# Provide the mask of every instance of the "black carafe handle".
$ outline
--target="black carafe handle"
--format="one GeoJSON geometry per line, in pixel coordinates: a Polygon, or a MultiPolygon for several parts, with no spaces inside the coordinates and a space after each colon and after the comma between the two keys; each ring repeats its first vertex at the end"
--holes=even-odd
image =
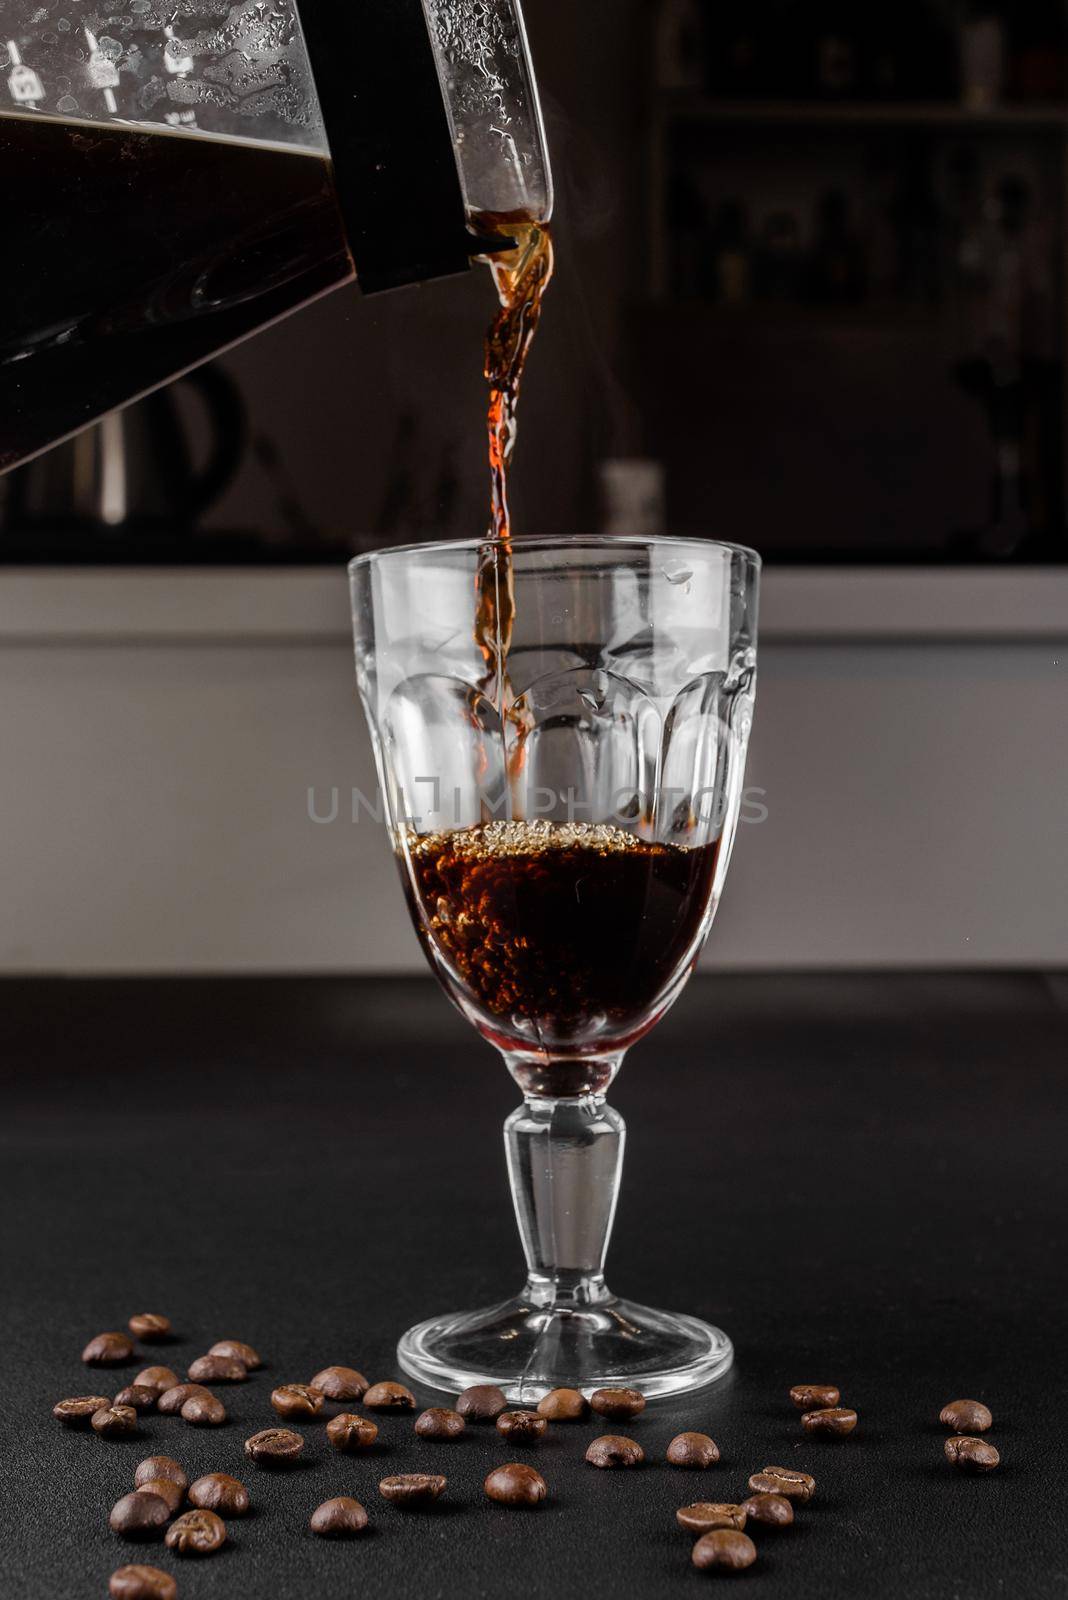
{"type": "Polygon", "coordinates": [[[181,493],[180,515],[186,524],[193,524],[230,486],[245,457],[248,439],[248,421],[245,405],[238,386],[220,366],[211,363],[185,374],[180,381],[196,391],[205,408],[211,441],[208,459],[199,473],[189,467],[181,493]]]}

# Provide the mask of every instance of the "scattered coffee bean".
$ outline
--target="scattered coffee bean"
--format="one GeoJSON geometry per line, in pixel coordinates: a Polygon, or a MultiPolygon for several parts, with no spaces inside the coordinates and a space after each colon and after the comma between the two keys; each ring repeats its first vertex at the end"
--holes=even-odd
{"type": "Polygon", "coordinates": [[[414,1432],[422,1438],[437,1440],[453,1440],[460,1437],[466,1430],[465,1419],[455,1410],[434,1407],[423,1411],[414,1424],[414,1432]]]}
{"type": "Polygon", "coordinates": [[[802,1471],[778,1466],[767,1466],[759,1473],[752,1474],[747,1485],[754,1494],[770,1493],[784,1495],[787,1499],[808,1503],[815,1495],[816,1481],[812,1476],[802,1471]]]}
{"type": "Polygon", "coordinates": [[[317,1373],[310,1381],[310,1387],[318,1390],[328,1398],[335,1401],[351,1401],[361,1399],[369,1387],[368,1383],[361,1373],[355,1369],[343,1366],[330,1366],[317,1373]]]}
{"type": "Polygon", "coordinates": [[[247,1378],[248,1370],[243,1362],[235,1358],[215,1355],[206,1355],[198,1358],[190,1364],[187,1375],[189,1381],[205,1384],[224,1382],[242,1382],[247,1378]]]}
{"type": "Polygon", "coordinates": [[[238,1479],[226,1473],[216,1472],[199,1477],[189,1488],[188,1497],[191,1505],[198,1509],[211,1510],[225,1516],[239,1516],[248,1511],[250,1502],[248,1490],[238,1479]]]}
{"type": "Polygon", "coordinates": [[[179,1485],[183,1493],[187,1490],[189,1481],[182,1467],[173,1459],[163,1455],[156,1455],[142,1460],[135,1469],[134,1480],[135,1487],[140,1487],[152,1480],[167,1479],[179,1485]]]}
{"type": "Polygon", "coordinates": [[[327,1424],[326,1433],[331,1444],[340,1451],[350,1453],[365,1449],[374,1443],[378,1435],[378,1426],[370,1419],[351,1413],[342,1413],[332,1418],[327,1424]]]}
{"type": "Polygon", "coordinates": [[[507,1409],[508,1403],[503,1391],[496,1385],[484,1384],[472,1386],[462,1392],[457,1399],[456,1410],[467,1420],[475,1423],[486,1422],[495,1422],[498,1416],[507,1409]]]}
{"type": "Polygon", "coordinates": [[[173,1516],[179,1508],[184,1498],[184,1492],[179,1484],[170,1479],[164,1478],[148,1480],[142,1484],[137,1485],[135,1492],[155,1495],[164,1500],[167,1505],[169,1513],[173,1516]]]}
{"type": "Polygon", "coordinates": [[[992,1412],[982,1403],[973,1400],[961,1399],[947,1404],[940,1413],[939,1421],[957,1434],[973,1435],[985,1432],[993,1425],[992,1412]]]}
{"type": "Polygon", "coordinates": [[[133,1407],[109,1405],[94,1413],[91,1419],[91,1427],[99,1436],[113,1438],[129,1436],[137,1432],[137,1413],[133,1407]]]}
{"type": "Polygon", "coordinates": [[[252,1346],[242,1341],[230,1339],[222,1339],[213,1344],[208,1351],[209,1356],[239,1360],[249,1372],[259,1369],[262,1365],[261,1357],[252,1346]]]}
{"type": "Polygon", "coordinates": [[[615,1420],[626,1420],[636,1417],[646,1406],[645,1397],[637,1390],[629,1388],[603,1388],[597,1390],[590,1396],[589,1405],[598,1415],[615,1420]]]}
{"type": "Polygon", "coordinates": [[[790,1501],[783,1495],[776,1493],[759,1493],[751,1496],[741,1505],[748,1521],[764,1526],[781,1528],[791,1525],[794,1520],[794,1512],[790,1501]]]}
{"type": "Polygon", "coordinates": [[[268,1428],[257,1433],[246,1441],[244,1447],[246,1454],[256,1462],[269,1465],[286,1464],[295,1461],[304,1448],[304,1438],[299,1434],[288,1429],[268,1428]]]}
{"type": "Polygon", "coordinates": [[[583,1420],[589,1411],[589,1404],[580,1391],[572,1388],[556,1388],[541,1398],[537,1407],[538,1414],[550,1421],[565,1422],[583,1420]]]}
{"type": "Polygon", "coordinates": [[[179,1383],[178,1376],[173,1370],[165,1366],[156,1365],[147,1367],[134,1376],[133,1385],[152,1388],[158,1395],[175,1386],[179,1383]]]}
{"type": "Polygon", "coordinates": [[[853,1432],[857,1424],[857,1412],[850,1408],[825,1408],[802,1414],[801,1423],[807,1434],[823,1434],[834,1437],[843,1437],[853,1432]]]}
{"type": "Polygon", "coordinates": [[[315,1416],[322,1408],[324,1401],[323,1394],[310,1386],[302,1384],[286,1384],[273,1389],[270,1398],[271,1405],[278,1415],[284,1418],[315,1416]]]}
{"type": "Polygon", "coordinates": [[[109,1580],[109,1592],[113,1600],[176,1600],[178,1586],[171,1575],[157,1568],[145,1565],[135,1564],[124,1566],[113,1572],[109,1580]]]}
{"type": "Polygon", "coordinates": [[[320,1505],[312,1514],[309,1525],[313,1533],[326,1538],[347,1538],[361,1533],[368,1525],[368,1514],[362,1505],[354,1498],[343,1496],[328,1500],[320,1505]]]}
{"type": "Polygon", "coordinates": [[[672,1439],[667,1448],[666,1459],[672,1465],[690,1468],[706,1468],[719,1461],[720,1453],[717,1445],[708,1435],[698,1432],[684,1432],[672,1439]]]}
{"type": "Polygon", "coordinates": [[[381,1410],[401,1410],[414,1409],[416,1405],[415,1397],[409,1389],[402,1384],[387,1381],[374,1384],[367,1388],[363,1396],[363,1403],[366,1408],[381,1410]]]}
{"type": "Polygon", "coordinates": [[[489,1473],[484,1482],[484,1491],[488,1498],[497,1503],[509,1506],[533,1507],[543,1502],[548,1497],[548,1487],[543,1477],[532,1468],[521,1463],[513,1463],[496,1468],[489,1473]]]}
{"type": "Polygon", "coordinates": [[[605,1469],[635,1467],[641,1465],[644,1460],[644,1452],[639,1444],[625,1436],[605,1435],[594,1440],[587,1449],[584,1460],[595,1467],[605,1469]]]}
{"type": "Polygon", "coordinates": [[[108,1407],[111,1403],[107,1397],[95,1396],[79,1396],[61,1400],[52,1408],[52,1415],[67,1427],[88,1429],[93,1414],[108,1407]]]}
{"type": "Polygon", "coordinates": [[[1000,1456],[993,1444],[981,1438],[968,1436],[955,1435],[946,1439],[944,1446],[945,1455],[950,1462],[962,1469],[981,1472],[991,1471],[999,1465],[1000,1456]]]}
{"type": "Polygon", "coordinates": [[[162,1315],[150,1313],[138,1313],[129,1319],[128,1326],[132,1335],[143,1342],[157,1342],[167,1339],[172,1332],[170,1320],[162,1315]]]}
{"type": "Polygon", "coordinates": [[[790,1400],[798,1410],[805,1412],[817,1409],[836,1407],[840,1401],[840,1389],[834,1385],[810,1383],[794,1385],[789,1392],[790,1400]]]}
{"type": "Polygon", "coordinates": [[[119,1391],[115,1396],[112,1404],[116,1405],[129,1406],[139,1413],[150,1411],[156,1406],[157,1398],[157,1391],[153,1388],[146,1386],[134,1384],[126,1387],[119,1391]]]}
{"type": "Polygon", "coordinates": [[[744,1506],[728,1503],[697,1502],[680,1508],[676,1513],[676,1519],[683,1528],[695,1535],[701,1535],[720,1529],[743,1530],[746,1524],[746,1511],[744,1506]]]}
{"type": "Polygon", "coordinates": [[[218,1426],[226,1422],[227,1414],[223,1403],[215,1396],[209,1393],[193,1395],[180,1407],[180,1415],[187,1422],[195,1426],[218,1426]]]}
{"type": "Polygon", "coordinates": [[[95,1365],[121,1365],[131,1360],[134,1354],[133,1346],[128,1336],[119,1332],[105,1332],[94,1337],[84,1348],[81,1358],[84,1363],[95,1365]]]}
{"type": "Polygon", "coordinates": [[[188,1400],[196,1396],[211,1396],[211,1391],[203,1385],[190,1383],[183,1383],[164,1390],[159,1395],[157,1401],[157,1410],[164,1415],[177,1414],[188,1400]]]}
{"type": "Polygon", "coordinates": [[[694,1545],[691,1558],[694,1566],[701,1570],[718,1569],[729,1571],[741,1571],[753,1565],[757,1556],[756,1548],[752,1541],[745,1533],[730,1529],[719,1529],[703,1535],[694,1545]]]}
{"type": "Polygon", "coordinates": [[[380,1481],[379,1488],[382,1497],[393,1503],[415,1506],[425,1505],[438,1499],[446,1487],[447,1480],[444,1476],[414,1473],[390,1476],[380,1481]]]}
{"type": "Polygon", "coordinates": [[[180,1555],[207,1556],[215,1552],[225,1543],[227,1535],[224,1521],[214,1511],[198,1509],[186,1512],[172,1523],[165,1534],[165,1545],[180,1555]]]}
{"type": "Polygon", "coordinates": [[[155,1494],[138,1490],[124,1496],[114,1506],[109,1517],[109,1526],[113,1532],[123,1537],[133,1539],[143,1539],[155,1537],[170,1518],[171,1510],[166,1500],[155,1494]]]}
{"type": "Polygon", "coordinates": [[[533,1410],[507,1410],[498,1417],[495,1424],[497,1432],[511,1443],[529,1444],[536,1443],[547,1431],[548,1421],[533,1410]]]}

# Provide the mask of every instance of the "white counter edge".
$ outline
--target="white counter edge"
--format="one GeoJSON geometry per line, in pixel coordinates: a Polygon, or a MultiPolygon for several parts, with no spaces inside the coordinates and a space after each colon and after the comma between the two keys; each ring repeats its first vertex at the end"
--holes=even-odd
{"type": "MultiPolygon", "coordinates": [[[[243,642],[339,643],[350,638],[346,578],[342,568],[10,568],[0,568],[0,643],[160,643],[243,642]]],[[[769,569],[762,580],[761,639],[819,643],[907,640],[1068,639],[1068,567],[973,569],[838,568],[769,569]]]]}

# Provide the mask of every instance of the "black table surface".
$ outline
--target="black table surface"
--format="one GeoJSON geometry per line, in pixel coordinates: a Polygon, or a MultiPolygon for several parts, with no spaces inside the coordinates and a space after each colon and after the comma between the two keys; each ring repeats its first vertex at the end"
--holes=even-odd
{"type": "Polygon", "coordinates": [[[245,1436],[273,1422],[268,1389],[336,1362],[392,1378],[396,1336],[414,1319],[507,1296],[522,1278],[502,1159],[500,1123],[517,1098],[507,1074],[427,980],[7,981],[0,986],[4,1387],[0,1423],[0,1594],[24,1597],[99,1597],[124,1561],[151,1561],[177,1574],[181,1597],[666,1595],[693,1592],[703,1583],[673,1513],[683,1502],[742,1499],[748,1474],[770,1463],[811,1470],[819,1492],[789,1533],[765,1536],[743,1592],[771,1597],[1047,1597],[1068,1589],[1065,1483],[1064,1221],[1068,1207],[1068,984],[1054,975],[703,977],[627,1064],[611,1096],[629,1122],[629,1152],[608,1277],[621,1293],[713,1318],[735,1338],[737,1365],[722,1383],[686,1399],[653,1403],[630,1428],[648,1459],[638,1472],[598,1473],[581,1460],[594,1426],[558,1427],[531,1453],[553,1494],[535,1514],[493,1508],[480,1493],[488,1467],[518,1455],[482,1429],[449,1446],[416,1440],[409,1417],[386,1417],[373,1457],[338,1457],[312,1422],[303,1466],[269,1475],[242,1457],[245,1436]],[[149,1415],[136,1439],[109,1442],[59,1428],[49,1410],[62,1395],[116,1391],[137,1370],[82,1367],[83,1342],[141,1309],[167,1313],[178,1336],[137,1359],[180,1369],[222,1335],[250,1340],[266,1356],[265,1372],[224,1392],[231,1421],[215,1431],[149,1415]],[[125,1546],[107,1531],[107,1513],[145,1454],[174,1454],[190,1471],[231,1470],[250,1484],[254,1507],[216,1558],[184,1562],[159,1545],[125,1546]],[[972,1479],[944,1463],[938,1410],[960,1395],[989,1403],[1002,1468],[972,1479]],[[849,1440],[820,1443],[804,1436],[786,1393],[795,1381],[835,1381],[861,1420],[849,1440]],[[448,1474],[447,1500],[422,1516],[384,1504],[375,1485],[386,1472],[430,1469],[448,1474]],[[311,1509],[340,1492],[367,1503],[374,1532],[355,1543],[327,1544],[306,1532],[311,1509]],[[663,1448],[681,1427],[711,1432],[723,1459],[706,1473],[668,1468],[663,1448]]]}

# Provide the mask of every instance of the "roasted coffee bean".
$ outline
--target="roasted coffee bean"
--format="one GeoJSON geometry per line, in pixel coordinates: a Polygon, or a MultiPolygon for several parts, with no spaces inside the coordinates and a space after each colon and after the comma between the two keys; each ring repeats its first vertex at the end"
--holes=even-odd
{"type": "Polygon", "coordinates": [[[84,1363],[95,1365],[121,1365],[131,1360],[134,1354],[133,1346],[128,1336],[119,1332],[105,1332],[94,1337],[84,1348],[81,1358],[84,1363]]]}
{"type": "Polygon", "coordinates": [[[375,1442],[378,1434],[378,1426],[370,1419],[351,1413],[341,1413],[332,1418],[327,1424],[326,1433],[331,1444],[339,1451],[353,1453],[367,1448],[375,1442]]]}
{"type": "Polygon", "coordinates": [[[157,1401],[157,1410],[166,1415],[177,1414],[186,1401],[196,1396],[211,1396],[211,1391],[204,1385],[189,1383],[175,1385],[160,1392],[157,1401]]]}
{"type": "Polygon", "coordinates": [[[750,1496],[741,1506],[749,1522],[770,1527],[786,1527],[794,1522],[794,1512],[790,1501],[783,1495],[776,1493],[763,1493],[750,1496]]]}
{"type": "Polygon", "coordinates": [[[299,1434],[288,1429],[268,1428],[257,1433],[246,1441],[244,1447],[246,1454],[258,1463],[270,1465],[291,1463],[298,1458],[304,1446],[304,1438],[299,1434]]]}
{"type": "Polygon", "coordinates": [[[312,1514],[309,1525],[313,1533],[326,1538],[348,1538],[361,1533],[368,1525],[368,1515],[363,1506],[354,1498],[343,1496],[328,1500],[320,1505],[312,1514]]]}
{"type": "Polygon", "coordinates": [[[109,1593],[113,1600],[176,1600],[178,1586],[171,1575],[157,1568],[145,1565],[133,1564],[118,1568],[109,1578],[109,1593]]]}
{"type": "Polygon", "coordinates": [[[437,1440],[455,1440],[467,1430],[464,1418],[455,1410],[434,1407],[423,1411],[414,1424],[414,1432],[422,1438],[437,1440]]]}
{"type": "Polygon", "coordinates": [[[151,1387],[134,1384],[126,1387],[119,1391],[115,1396],[112,1404],[117,1405],[129,1406],[139,1413],[150,1411],[156,1406],[157,1398],[157,1391],[151,1387]]]}
{"type": "Polygon", "coordinates": [[[497,1503],[509,1506],[533,1507],[543,1502],[548,1497],[548,1487],[543,1477],[532,1468],[521,1463],[513,1463],[498,1467],[489,1473],[484,1482],[484,1491],[488,1498],[497,1503]]]}
{"type": "Polygon", "coordinates": [[[226,1422],[227,1414],[223,1403],[215,1396],[209,1393],[204,1395],[196,1394],[187,1399],[180,1409],[180,1415],[187,1422],[195,1426],[218,1426],[226,1422]]]}
{"type": "Polygon", "coordinates": [[[142,1460],[137,1466],[134,1476],[134,1483],[137,1488],[150,1481],[165,1478],[179,1485],[184,1495],[188,1487],[188,1478],[181,1466],[171,1458],[164,1455],[156,1455],[142,1460]]]}
{"type": "Polygon", "coordinates": [[[720,1453],[717,1445],[708,1435],[698,1432],[684,1432],[672,1439],[667,1448],[666,1459],[672,1465],[690,1468],[706,1468],[720,1460],[720,1453]]]}
{"type": "Polygon", "coordinates": [[[511,1443],[530,1444],[537,1442],[545,1433],[548,1427],[548,1421],[535,1411],[525,1410],[509,1410],[502,1413],[496,1420],[495,1426],[498,1433],[511,1443]]]}
{"type": "Polygon", "coordinates": [[[777,1493],[791,1500],[806,1503],[814,1497],[816,1486],[815,1478],[802,1471],[778,1466],[767,1466],[759,1473],[752,1474],[747,1485],[754,1494],[777,1493]]]}
{"type": "Polygon", "coordinates": [[[550,1421],[565,1422],[583,1420],[589,1411],[589,1404],[580,1391],[572,1388],[556,1388],[541,1398],[537,1407],[538,1414],[550,1421]]]}
{"type": "Polygon", "coordinates": [[[137,1413],[133,1407],[109,1405],[92,1414],[91,1427],[100,1436],[110,1438],[129,1436],[137,1432],[137,1413]]]}
{"type": "Polygon", "coordinates": [[[703,1535],[694,1545],[691,1558],[694,1566],[701,1570],[720,1569],[727,1571],[740,1571],[752,1566],[757,1556],[756,1548],[752,1541],[745,1533],[730,1529],[719,1529],[703,1535]]]}
{"type": "Polygon", "coordinates": [[[939,1421],[957,1434],[972,1435],[986,1432],[993,1424],[992,1412],[979,1401],[960,1399],[947,1404],[940,1413],[939,1421]]]}
{"type": "Polygon", "coordinates": [[[330,1366],[317,1373],[310,1381],[310,1387],[318,1390],[331,1400],[344,1402],[361,1399],[369,1387],[368,1383],[361,1373],[355,1369],[343,1366],[330,1366]]]}
{"type": "Polygon", "coordinates": [[[167,1339],[172,1332],[170,1320],[162,1315],[150,1313],[138,1313],[129,1319],[128,1326],[132,1336],[143,1342],[157,1342],[167,1339]]]}
{"type": "Polygon", "coordinates": [[[462,1392],[457,1399],[456,1410],[467,1420],[474,1423],[487,1422],[495,1422],[498,1416],[507,1409],[508,1403],[503,1391],[496,1385],[484,1384],[472,1386],[462,1392]]]}
{"type": "Polygon", "coordinates": [[[138,1490],[126,1495],[115,1504],[109,1516],[109,1526],[113,1532],[125,1538],[142,1539],[155,1537],[171,1516],[171,1510],[166,1500],[155,1494],[138,1490]]]}
{"type": "Polygon", "coordinates": [[[249,1372],[259,1369],[262,1364],[261,1357],[252,1346],[242,1341],[230,1339],[222,1339],[213,1344],[208,1352],[209,1356],[239,1360],[249,1372]]]}
{"type": "Polygon", "coordinates": [[[325,1399],[322,1393],[305,1384],[286,1384],[273,1389],[270,1398],[271,1406],[279,1416],[286,1418],[315,1416],[322,1408],[325,1399]]]}
{"type": "Polygon", "coordinates": [[[179,1380],[177,1375],[173,1370],[165,1366],[156,1365],[147,1367],[134,1376],[133,1385],[151,1388],[156,1392],[157,1396],[178,1384],[179,1380]]]}
{"type": "Polygon", "coordinates": [[[946,1439],[944,1446],[945,1455],[950,1462],[963,1469],[979,1472],[991,1471],[999,1465],[1000,1456],[993,1444],[981,1438],[968,1436],[955,1435],[946,1439]]]}
{"type": "Polygon", "coordinates": [[[224,1516],[241,1516],[249,1509],[250,1499],[247,1488],[236,1478],[226,1473],[215,1472],[200,1477],[189,1487],[188,1496],[191,1505],[199,1509],[214,1511],[224,1516]]]}
{"type": "Polygon", "coordinates": [[[215,1355],[206,1355],[198,1358],[190,1364],[187,1375],[189,1381],[205,1384],[224,1382],[242,1382],[247,1378],[248,1370],[243,1362],[235,1358],[215,1355]]]}
{"type": "Polygon", "coordinates": [[[644,1460],[644,1453],[641,1446],[625,1436],[605,1435],[594,1440],[589,1446],[585,1455],[585,1460],[595,1467],[608,1469],[640,1466],[644,1460]]]}
{"type": "Polygon", "coordinates": [[[646,1399],[638,1390],[630,1388],[603,1388],[595,1391],[589,1398],[590,1407],[599,1415],[614,1420],[627,1420],[635,1417],[646,1407],[646,1399]]]}
{"type": "Polygon", "coordinates": [[[366,1408],[381,1410],[403,1410],[414,1409],[416,1404],[415,1397],[408,1388],[397,1382],[388,1381],[377,1383],[367,1388],[363,1396],[363,1403],[366,1408]]]}
{"type": "Polygon", "coordinates": [[[790,1400],[798,1410],[805,1412],[813,1410],[836,1407],[840,1401],[840,1389],[834,1385],[810,1383],[794,1385],[789,1392],[790,1400]]]}
{"type": "Polygon", "coordinates": [[[203,1556],[212,1554],[224,1544],[227,1536],[225,1524],[214,1511],[198,1509],[186,1512],[172,1523],[164,1536],[167,1547],[182,1555],[203,1556]]]}
{"type": "Polygon", "coordinates": [[[744,1506],[731,1503],[696,1502],[681,1508],[676,1512],[676,1521],[691,1534],[700,1535],[720,1529],[743,1530],[746,1524],[746,1511],[744,1506]]]}
{"type": "Polygon", "coordinates": [[[446,1487],[447,1479],[439,1475],[413,1473],[387,1477],[380,1482],[379,1489],[382,1496],[390,1502],[404,1505],[417,1506],[425,1505],[438,1499],[446,1487]]]}
{"type": "Polygon", "coordinates": [[[822,1434],[834,1437],[843,1437],[853,1432],[857,1424],[857,1412],[850,1408],[828,1408],[808,1412],[802,1415],[801,1422],[807,1434],[822,1434]]]}
{"type": "Polygon", "coordinates": [[[107,1397],[95,1396],[79,1396],[61,1400],[52,1408],[52,1415],[66,1426],[72,1428],[88,1429],[93,1415],[111,1404],[107,1397]]]}
{"type": "Polygon", "coordinates": [[[136,1492],[153,1494],[164,1500],[171,1515],[175,1514],[179,1508],[184,1498],[184,1492],[180,1484],[168,1478],[149,1479],[143,1483],[136,1485],[136,1492]]]}

